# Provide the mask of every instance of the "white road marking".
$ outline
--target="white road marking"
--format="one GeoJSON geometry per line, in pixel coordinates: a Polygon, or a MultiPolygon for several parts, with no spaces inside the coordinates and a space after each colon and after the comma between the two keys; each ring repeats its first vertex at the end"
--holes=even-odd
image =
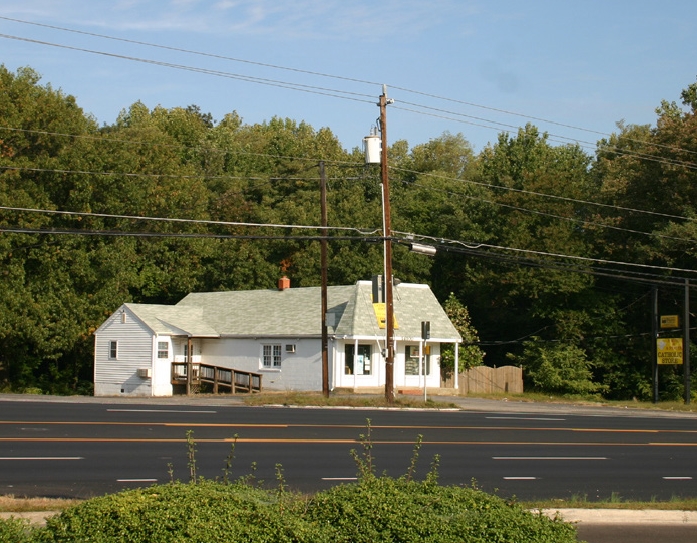
{"type": "Polygon", "coordinates": [[[320,480],[327,481],[354,481],[359,479],[356,477],[324,477],[320,480]]]}
{"type": "Polygon", "coordinates": [[[191,413],[214,414],[218,411],[210,410],[179,410],[157,409],[107,409],[107,412],[133,412],[156,413],[191,413]]]}
{"type": "Polygon", "coordinates": [[[508,477],[503,477],[504,480],[537,480],[537,477],[524,477],[516,476],[518,477],[510,476],[508,477]]]}
{"type": "Polygon", "coordinates": [[[10,461],[17,460],[21,461],[23,460],[34,461],[38,460],[57,461],[63,461],[84,460],[84,457],[0,457],[0,461],[10,461]]]}
{"type": "Polygon", "coordinates": [[[593,461],[600,460],[607,460],[607,457],[574,457],[548,456],[542,457],[544,456],[534,457],[535,456],[527,457],[491,457],[495,460],[567,460],[580,461],[589,460],[593,461]]]}
{"type": "Polygon", "coordinates": [[[488,416],[487,419],[506,420],[526,420],[549,421],[565,421],[565,418],[559,418],[537,417],[530,417],[508,416],[488,416]]]}
{"type": "Polygon", "coordinates": [[[134,482],[132,483],[151,482],[157,482],[157,479],[117,479],[117,482],[125,483],[129,483],[134,482]]]}
{"type": "Polygon", "coordinates": [[[691,480],[694,478],[687,476],[670,476],[666,477],[663,477],[664,480],[691,480]]]}

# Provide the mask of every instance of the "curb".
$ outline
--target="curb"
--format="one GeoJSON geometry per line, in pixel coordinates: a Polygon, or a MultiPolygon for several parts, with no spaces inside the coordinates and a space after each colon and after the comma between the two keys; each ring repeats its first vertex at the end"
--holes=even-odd
{"type": "Polygon", "coordinates": [[[639,510],[617,509],[543,509],[542,513],[551,518],[558,516],[567,522],[582,524],[602,525],[607,524],[649,524],[672,525],[692,525],[697,526],[697,511],[661,510],[639,510]]]}

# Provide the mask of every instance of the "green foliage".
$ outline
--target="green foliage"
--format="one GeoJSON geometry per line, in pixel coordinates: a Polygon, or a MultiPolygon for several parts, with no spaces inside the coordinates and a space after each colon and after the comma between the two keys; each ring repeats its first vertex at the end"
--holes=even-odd
{"type": "Polygon", "coordinates": [[[0,519],[0,540],[4,543],[30,543],[29,528],[27,520],[11,517],[8,519],[0,519]]]}
{"type": "Polygon", "coordinates": [[[127,542],[138,543],[171,543],[183,541],[196,541],[208,543],[236,541],[265,542],[318,542],[329,541],[323,531],[298,515],[281,513],[273,493],[241,484],[228,485],[200,480],[196,485],[176,483],[129,491],[93,499],[69,509],[48,520],[46,528],[36,532],[34,541],[44,543],[80,543],[84,542],[105,543],[127,542]]]}
{"type": "Polygon", "coordinates": [[[227,485],[209,481],[199,481],[197,485],[176,483],[128,491],[89,500],[49,519],[45,528],[35,529],[27,539],[22,538],[21,524],[0,523],[0,531],[10,527],[8,543],[118,543],[170,543],[182,541],[196,541],[211,543],[232,541],[314,543],[330,542],[365,543],[391,542],[476,543],[524,541],[528,543],[569,543],[575,541],[575,526],[525,510],[520,506],[474,488],[453,486],[441,487],[431,481],[420,482],[385,477],[371,477],[354,484],[338,486],[309,498],[295,494],[278,497],[276,493],[239,483],[227,485]]]}
{"type": "MultiPolygon", "coordinates": [[[[150,109],[139,101],[125,108],[112,125],[100,126],[79,107],[75,98],[40,82],[40,76],[28,67],[11,72],[0,67],[0,228],[42,230],[42,234],[5,231],[0,239],[0,390],[70,394],[91,392],[94,329],[122,303],[175,303],[191,291],[272,288],[283,273],[297,286],[316,286],[320,278],[319,242],[298,239],[309,232],[262,225],[319,225],[318,161],[327,165],[329,225],[380,232],[382,213],[379,169],[365,166],[359,149],[346,152],[330,130],[278,116],[261,123],[246,124],[235,110],[218,122],[195,106],[150,109]],[[50,231],[76,231],[90,236],[56,235],[50,231]],[[151,234],[185,234],[185,238],[155,237],[151,234]],[[99,231],[146,236],[94,235],[99,231]],[[197,236],[241,236],[238,240],[197,236]],[[169,219],[193,219],[195,224],[169,219]],[[261,235],[281,239],[252,239],[261,235]]],[[[404,281],[430,284],[438,298],[462,301],[453,313],[467,311],[461,360],[464,368],[480,364],[484,354],[475,343],[482,337],[488,365],[504,365],[510,356],[528,358],[520,341],[534,336],[575,346],[564,355],[554,349],[544,351],[555,368],[566,355],[592,373],[579,376],[580,390],[593,390],[618,398],[643,397],[650,388],[650,364],[640,338],[647,332],[648,308],[641,302],[649,289],[595,274],[589,262],[605,259],[653,266],[650,273],[661,273],[660,267],[697,270],[697,174],[693,168],[697,126],[697,83],[692,82],[675,100],[660,103],[656,127],[618,123],[618,132],[599,142],[594,155],[575,145],[554,145],[535,126],[527,125],[514,134],[503,134],[476,156],[463,134],[445,134],[426,143],[395,142],[389,150],[393,231],[425,237],[447,249],[462,248],[465,252],[440,251],[430,260],[396,245],[393,254],[394,275],[404,281]],[[480,244],[516,249],[516,253],[484,249],[480,244]],[[564,266],[585,266],[583,273],[569,272],[564,266]],[[565,261],[552,255],[581,257],[565,261]]],[[[381,272],[382,244],[330,239],[328,270],[329,284],[349,284],[381,272]]],[[[678,397],[680,382],[668,373],[660,383],[666,397],[678,397]]],[[[556,384],[555,371],[538,372],[533,361],[526,361],[539,383],[556,384]]],[[[441,357],[445,375],[453,370],[453,353],[446,347],[441,357]]],[[[674,292],[664,292],[661,298],[669,304],[674,292]]]]}
{"type": "MultiPolygon", "coordinates": [[[[477,344],[479,341],[478,333],[472,324],[470,315],[466,307],[451,293],[444,305],[445,311],[454,326],[462,337],[463,343],[458,352],[458,366],[460,370],[466,370],[470,368],[482,365],[485,354],[477,344]]],[[[454,348],[449,344],[442,346],[441,357],[441,373],[443,377],[449,377],[454,371],[454,348]]]]}
{"type": "Polygon", "coordinates": [[[575,345],[556,343],[551,344],[539,341],[539,337],[525,343],[523,355],[510,357],[516,365],[522,365],[525,375],[532,383],[535,388],[542,391],[563,394],[593,394],[603,391],[604,387],[592,381],[591,365],[584,351],[575,345]]]}
{"type": "Polygon", "coordinates": [[[571,525],[529,512],[516,505],[473,488],[452,486],[443,487],[429,483],[380,477],[366,479],[352,485],[342,485],[320,493],[308,503],[307,518],[333,529],[334,541],[347,543],[416,542],[444,543],[453,542],[469,543],[502,542],[576,542],[575,528],[571,525]]]}

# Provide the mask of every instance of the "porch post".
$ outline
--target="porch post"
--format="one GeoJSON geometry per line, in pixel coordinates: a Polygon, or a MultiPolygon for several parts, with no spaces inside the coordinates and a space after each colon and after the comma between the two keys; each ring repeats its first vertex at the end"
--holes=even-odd
{"type": "Polygon", "coordinates": [[[193,371],[192,366],[192,341],[190,336],[187,339],[187,353],[186,351],[187,377],[186,392],[187,396],[191,396],[192,382],[192,375],[193,371]]]}
{"type": "Polygon", "coordinates": [[[455,390],[459,389],[459,343],[456,342],[454,345],[454,377],[455,381],[454,386],[455,390]]]}

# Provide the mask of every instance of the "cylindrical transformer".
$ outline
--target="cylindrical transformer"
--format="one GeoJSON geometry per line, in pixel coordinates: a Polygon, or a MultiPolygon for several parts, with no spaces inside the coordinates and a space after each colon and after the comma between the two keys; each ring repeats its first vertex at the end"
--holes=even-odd
{"type": "Polygon", "coordinates": [[[364,144],[365,162],[367,164],[379,164],[381,160],[381,139],[379,135],[371,134],[363,139],[364,144]]]}

